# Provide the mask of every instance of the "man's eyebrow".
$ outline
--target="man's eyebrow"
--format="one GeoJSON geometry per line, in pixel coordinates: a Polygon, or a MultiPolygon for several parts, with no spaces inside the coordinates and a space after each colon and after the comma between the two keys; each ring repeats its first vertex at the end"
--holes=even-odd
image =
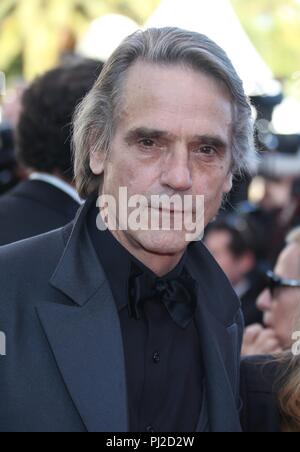
{"type": "MultiPolygon", "coordinates": [[[[155,129],[146,128],[145,126],[140,128],[132,129],[126,135],[125,140],[130,143],[142,138],[157,139],[163,138],[172,140],[176,140],[176,136],[166,131],[155,129]]],[[[197,141],[197,142],[213,146],[220,148],[225,148],[229,145],[227,140],[218,135],[210,135],[206,134],[204,135],[196,135],[191,137],[191,141],[197,141]]]]}
{"type": "Polygon", "coordinates": [[[225,148],[229,146],[229,145],[228,141],[220,136],[216,135],[197,135],[193,137],[193,140],[196,141],[200,142],[204,144],[211,145],[220,148],[225,148]]]}
{"type": "Polygon", "coordinates": [[[137,140],[135,139],[144,138],[150,138],[154,139],[165,138],[175,138],[174,135],[162,130],[146,128],[142,127],[142,128],[133,129],[129,131],[126,135],[125,139],[127,142],[131,142],[137,140]]]}

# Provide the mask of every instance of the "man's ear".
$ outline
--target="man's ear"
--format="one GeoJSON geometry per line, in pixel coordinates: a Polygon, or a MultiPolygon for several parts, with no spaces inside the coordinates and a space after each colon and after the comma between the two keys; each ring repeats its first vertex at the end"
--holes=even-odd
{"type": "Polygon", "coordinates": [[[104,152],[98,151],[92,151],[90,154],[90,168],[94,175],[101,175],[104,171],[104,167],[106,158],[106,154],[104,152]]]}
{"type": "Polygon", "coordinates": [[[229,173],[226,178],[225,183],[224,181],[223,193],[226,194],[230,193],[233,187],[233,174],[231,173],[229,173]]]}

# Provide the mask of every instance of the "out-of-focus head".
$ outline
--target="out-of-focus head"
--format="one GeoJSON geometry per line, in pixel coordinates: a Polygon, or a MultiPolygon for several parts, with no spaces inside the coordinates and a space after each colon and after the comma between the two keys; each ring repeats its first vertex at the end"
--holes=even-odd
{"type": "Polygon", "coordinates": [[[8,191],[16,185],[19,181],[17,175],[17,168],[14,149],[13,130],[7,125],[0,123],[0,195],[1,195],[8,191]]]}
{"type": "Polygon", "coordinates": [[[264,209],[272,211],[272,210],[281,209],[285,207],[292,201],[293,178],[286,177],[281,179],[269,177],[265,179],[265,188],[264,197],[262,201],[262,206],[264,209]]]}
{"type": "Polygon", "coordinates": [[[286,349],[290,347],[292,340],[292,335],[299,323],[300,313],[300,228],[296,228],[287,238],[287,245],[279,257],[274,271],[273,282],[273,290],[267,289],[262,293],[257,303],[259,309],[264,312],[264,322],[267,327],[274,329],[277,336],[280,341],[282,347],[286,349]],[[276,278],[278,281],[276,284],[276,278]]]}
{"type": "Polygon", "coordinates": [[[244,219],[228,217],[227,219],[219,220],[211,224],[208,229],[205,239],[205,243],[209,250],[225,273],[232,284],[236,285],[242,281],[254,268],[256,263],[255,248],[253,233],[250,227],[244,219]]]}
{"type": "Polygon", "coordinates": [[[76,107],[82,100],[95,83],[102,69],[102,64],[93,60],[82,59],[71,64],[63,65],[48,72],[34,81],[25,91],[22,98],[21,112],[17,128],[17,157],[20,163],[30,171],[35,171],[58,175],[68,181],[72,181],[74,176],[73,171],[71,145],[72,118],[76,107]]]}

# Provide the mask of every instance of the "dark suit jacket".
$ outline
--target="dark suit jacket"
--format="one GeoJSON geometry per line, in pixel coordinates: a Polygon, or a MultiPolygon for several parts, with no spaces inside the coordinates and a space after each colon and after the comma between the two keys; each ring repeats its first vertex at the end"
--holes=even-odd
{"type": "Polygon", "coordinates": [[[248,277],[249,285],[249,290],[240,297],[242,305],[242,309],[244,317],[246,327],[256,323],[263,324],[263,313],[258,309],[256,304],[257,300],[260,295],[264,290],[266,286],[265,279],[259,271],[255,271],[248,277]]]}
{"type": "MultiPolygon", "coordinates": [[[[89,206],[88,201],[80,211],[74,223],[56,231],[0,249],[0,328],[7,336],[7,356],[0,357],[0,431],[127,432],[129,427],[126,380],[122,337],[118,313],[110,288],[90,240],[84,220],[89,206]]],[[[199,283],[198,304],[196,320],[199,329],[206,377],[208,410],[211,430],[215,432],[237,432],[241,430],[239,416],[239,382],[240,352],[243,324],[239,302],[226,278],[204,246],[200,243],[193,246],[188,262],[189,271],[199,283]]]]}
{"type": "Polygon", "coordinates": [[[278,383],[278,378],[280,374],[280,369],[279,365],[273,358],[260,356],[248,358],[243,360],[241,366],[241,396],[243,407],[241,414],[241,421],[244,432],[252,432],[250,433],[261,432],[267,433],[274,432],[280,432],[281,421],[279,407],[277,399],[278,383]]]}
{"type": "Polygon", "coordinates": [[[28,180],[19,184],[18,186],[8,193],[0,197],[0,246],[12,243],[21,240],[45,233],[63,226],[73,220],[79,208],[79,204],[68,195],[59,189],[43,181],[28,180]]]}

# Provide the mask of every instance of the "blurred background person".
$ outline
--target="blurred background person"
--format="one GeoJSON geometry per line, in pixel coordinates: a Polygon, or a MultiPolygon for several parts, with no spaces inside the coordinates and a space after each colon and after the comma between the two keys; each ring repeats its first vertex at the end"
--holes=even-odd
{"type": "Polygon", "coordinates": [[[208,227],[205,238],[205,243],[212,254],[229,279],[236,293],[241,300],[246,326],[256,323],[262,323],[262,313],[257,308],[256,303],[258,295],[261,293],[264,286],[264,280],[259,269],[259,241],[254,228],[244,218],[232,215],[228,215],[217,220],[208,227]]]}
{"type": "Polygon", "coordinates": [[[16,160],[15,155],[13,132],[12,128],[7,124],[2,123],[0,126],[0,197],[6,192],[14,187],[20,181],[20,177],[19,170],[16,160]]]}
{"type": "Polygon", "coordinates": [[[265,318],[263,318],[265,326],[274,330],[278,338],[283,349],[287,349],[291,347],[292,343],[292,335],[295,330],[296,324],[298,320],[297,315],[300,305],[300,227],[289,234],[286,247],[280,255],[274,273],[268,272],[268,287],[259,298],[257,304],[258,308],[263,312],[265,318]]]}
{"type": "Polygon", "coordinates": [[[287,239],[287,245],[280,255],[273,274],[270,270],[267,274],[267,287],[258,299],[257,304],[258,308],[263,312],[263,320],[265,329],[259,325],[255,325],[248,328],[245,332],[244,343],[242,352],[244,356],[277,353],[281,351],[288,350],[292,345],[292,337],[298,321],[298,314],[300,307],[300,227],[290,233],[287,239]]]}
{"type": "Polygon", "coordinates": [[[6,88],[6,76],[4,72],[0,71],[0,196],[15,186],[25,176],[18,166],[15,154],[14,131],[20,108],[20,98],[22,90],[16,86],[7,93],[6,88]]]}
{"type": "MultiPolygon", "coordinates": [[[[267,266],[273,268],[277,260],[278,256],[284,247],[285,243],[285,239],[289,231],[300,224],[300,212],[299,179],[289,176],[280,176],[271,170],[268,174],[264,175],[258,179],[254,179],[252,187],[250,189],[250,198],[251,196],[251,191],[256,189],[255,186],[257,181],[260,186],[261,198],[256,204],[248,201],[241,204],[238,208],[238,214],[244,216],[255,225],[261,245],[261,257],[267,266]]],[[[291,173],[293,168],[298,166],[300,174],[300,162],[295,156],[295,160],[291,162],[291,173]]],[[[262,159],[262,167],[265,162],[262,159]]],[[[273,157],[277,159],[278,154],[273,157]]]]}
{"type": "Polygon", "coordinates": [[[34,81],[24,92],[21,105],[21,111],[17,127],[16,139],[17,157],[18,163],[25,168],[28,175],[28,179],[0,198],[0,246],[40,234],[61,227],[73,219],[81,203],[80,199],[73,185],[73,173],[71,153],[71,126],[72,118],[75,108],[91,88],[98,77],[103,65],[90,59],[82,61],[68,64],[52,70],[34,81]]]}
{"type": "Polygon", "coordinates": [[[28,85],[25,81],[21,79],[14,80],[12,87],[7,90],[3,96],[3,100],[2,113],[4,123],[12,129],[10,130],[15,130],[18,122],[21,111],[22,98],[24,91],[28,85]]]}

